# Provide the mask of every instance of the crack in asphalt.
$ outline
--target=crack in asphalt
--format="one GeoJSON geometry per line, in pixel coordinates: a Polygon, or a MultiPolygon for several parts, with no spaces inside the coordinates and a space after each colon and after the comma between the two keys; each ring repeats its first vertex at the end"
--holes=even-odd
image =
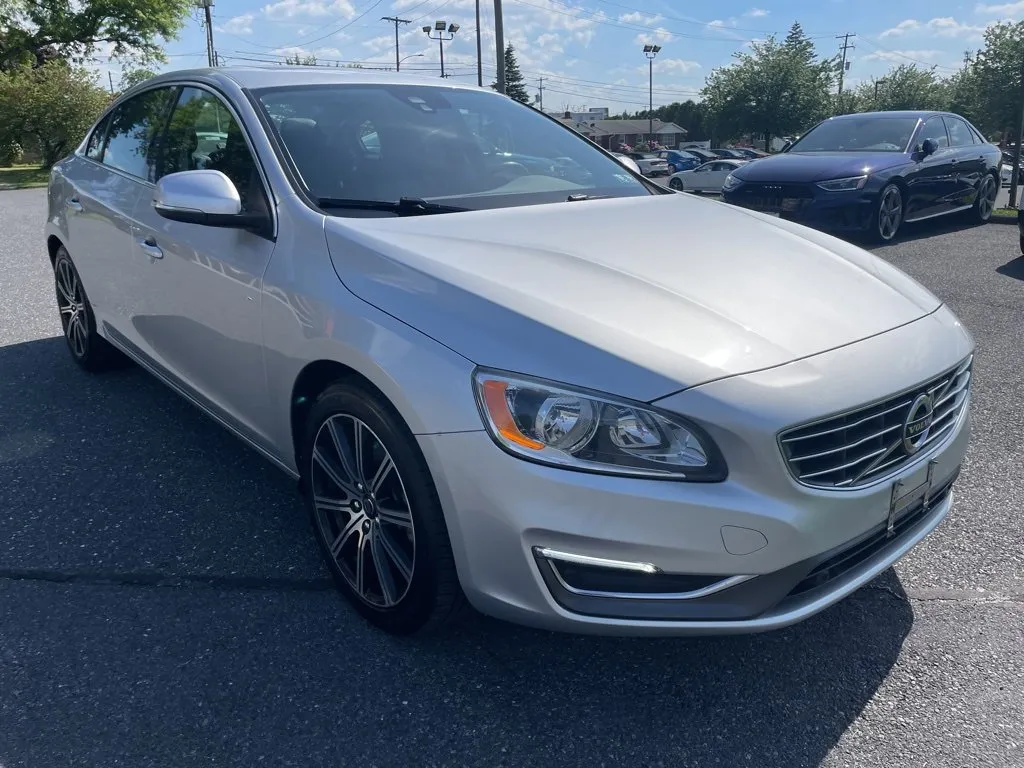
{"type": "MultiPolygon", "coordinates": [[[[128,572],[66,572],[43,569],[22,569],[0,568],[0,581],[26,581],[57,584],[69,584],[89,586],[114,586],[171,589],[205,589],[229,591],[258,591],[313,592],[330,591],[336,588],[330,578],[310,579],[297,579],[191,574],[177,575],[146,571],[128,572]]],[[[860,591],[882,593],[900,601],[921,602],[942,602],[984,604],[1024,604],[1024,591],[1007,593],[989,592],[984,590],[924,589],[898,590],[886,585],[872,585],[863,586],[860,591]]]]}

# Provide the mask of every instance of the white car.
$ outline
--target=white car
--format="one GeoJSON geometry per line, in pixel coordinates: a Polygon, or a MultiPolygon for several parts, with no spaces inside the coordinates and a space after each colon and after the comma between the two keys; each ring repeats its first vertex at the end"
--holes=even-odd
{"type": "Polygon", "coordinates": [[[729,174],[751,161],[741,160],[720,159],[705,163],[692,170],[683,171],[673,174],[669,179],[668,184],[670,188],[679,191],[704,192],[721,193],[723,185],[729,174]]]}
{"type": "Polygon", "coordinates": [[[615,158],[622,164],[631,170],[638,174],[643,174],[640,167],[630,156],[620,153],[612,153],[615,158]]]}
{"type": "Polygon", "coordinates": [[[1000,164],[1000,177],[1001,185],[1005,187],[1011,186],[1013,174],[1012,172],[1013,164],[1005,163],[1000,164]]]}

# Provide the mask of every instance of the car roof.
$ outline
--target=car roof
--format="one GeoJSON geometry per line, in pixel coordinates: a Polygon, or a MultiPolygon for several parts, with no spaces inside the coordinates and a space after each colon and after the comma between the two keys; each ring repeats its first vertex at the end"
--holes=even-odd
{"type": "Polygon", "coordinates": [[[898,117],[923,119],[938,115],[942,115],[957,116],[952,113],[939,111],[905,110],[895,110],[891,111],[865,112],[835,116],[828,119],[833,120],[840,120],[861,118],[868,117],[886,117],[891,118],[898,117]]]}
{"type": "Polygon", "coordinates": [[[182,80],[232,81],[243,89],[254,89],[287,86],[338,84],[418,85],[467,90],[483,90],[474,85],[459,83],[448,80],[439,82],[438,78],[354,67],[336,67],[283,65],[251,66],[247,65],[216,68],[204,68],[177,70],[164,73],[146,82],[147,86],[182,80]]]}

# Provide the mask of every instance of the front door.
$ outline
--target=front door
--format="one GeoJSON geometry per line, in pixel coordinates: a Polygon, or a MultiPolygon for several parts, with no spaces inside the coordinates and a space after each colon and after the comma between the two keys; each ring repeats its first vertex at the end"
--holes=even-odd
{"type": "MultiPolygon", "coordinates": [[[[142,338],[146,354],[194,397],[256,442],[265,443],[265,432],[260,426],[266,415],[267,398],[261,327],[261,283],[275,246],[272,239],[243,229],[214,227],[171,221],[158,215],[150,199],[140,200],[134,215],[136,223],[135,242],[140,258],[151,259],[150,300],[132,320],[142,338]]],[[[221,170],[235,183],[245,211],[270,211],[269,197],[245,134],[233,112],[214,92],[198,87],[183,87],[161,144],[157,175],[200,169],[221,170]]]]}
{"type": "Polygon", "coordinates": [[[927,120],[922,127],[916,140],[917,147],[922,147],[926,139],[935,140],[938,148],[932,155],[923,156],[921,152],[916,153],[917,166],[908,176],[908,198],[905,202],[906,208],[905,219],[912,220],[948,212],[953,206],[956,195],[955,164],[957,152],[950,148],[945,126],[941,116],[936,116],[927,120]]]}

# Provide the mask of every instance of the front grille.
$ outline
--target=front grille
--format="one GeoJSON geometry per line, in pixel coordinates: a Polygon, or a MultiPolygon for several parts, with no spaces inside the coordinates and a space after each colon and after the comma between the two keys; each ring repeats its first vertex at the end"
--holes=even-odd
{"type": "Polygon", "coordinates": [[[789,470],[798,481],[806,485],[823,488],[853,488],[867,484],[894,472],[950,434],[967,402],[970,386],[972,358],[968,358],[957,367],[922,385],[879,402],[810,424],[787,430],[780,435],[779,442],[789,470]],[[932,417],[929,425],[926,405],[918,400],[923,396],[930,399],[932,417]],[[915,407],[914,419],[910,419],[911,407],[915,407]]]}
{"type": "Polygon", "coordinates": [[[892,535],[888,534],[888,524],[882,525],[861,539],[845,547],[840,551],[820,563],[789,592],[789,597],[820,587],[842,576],[890,543],[900,538],[948,496],[956,479],[955,475],[932,493],[926,507],[923,498],[907,510],[894,523],[892,535]]]}
{"type": "Polygon", "coordinates": [[[809,186],[802,184],[791,184],[781,183],[773,184],[748,182],[743,184],[736,192],[740,197],[763,198],[786,198],[797,199],[810,198],[814,196],[813,191],[809,186]]]}

